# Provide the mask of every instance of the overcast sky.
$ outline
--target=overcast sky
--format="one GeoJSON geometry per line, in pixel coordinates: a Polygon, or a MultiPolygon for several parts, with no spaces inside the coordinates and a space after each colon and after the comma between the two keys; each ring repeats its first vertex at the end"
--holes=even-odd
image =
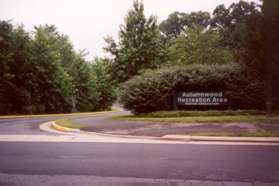
{"type": "MultiPolygon", "coordinates": [[[[117,39],[120,24],[122,24],[128,9],[132,6],[133,0],[0,0],[0,20],[12,20],[13,25],[23,23],[28,30],[33,30],[33,25],[46,24],[55,24],[60,33],[61,32],[68,35],[74,45],[76,50],[85,49],[89,52],[88,59],[93,59],[94,56],[105,56],[102,48],[105,44],[103,37],[110,35],[117,39]]],[[[175,11],[188,12],[202,10],[212,12],[217,5],[224,4],[227,6],[234,2],[238,2],[238,0],[144,0],[145,10],[146,15],[157,15],[159,22],[167,18],[169,14],[175,11]]],[[[257,0],[252,1],[258,2],[257,0]]]]}

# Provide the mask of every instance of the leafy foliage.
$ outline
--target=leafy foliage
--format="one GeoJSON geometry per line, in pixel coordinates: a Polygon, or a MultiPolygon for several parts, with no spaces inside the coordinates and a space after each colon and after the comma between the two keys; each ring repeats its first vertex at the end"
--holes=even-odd
{"type": "Polygon", "coordinates": [[[271,61],[271,81],[274,104],[274,108],[278,108],[279,99],[278,76],[279,70],[278,55],[279,3],[275,0],[264,1],[264,7],[253,2],[240,1],[232,4],[228,7],[221,5],[217,6],[212,15],[210,13],[201,11],[188,13],[176,12],[170,14],[168,18],[158,25],[156,17],[152,16],[148,17],[144,16],[144,7],[142,2],[135,0],[132,7],[127,14],[119,32],[119,42],[115,42],[112,37],[105,38],[107,45],[104,50],[110,54],[111,58],[107,59],[96,58],[92,63],[86,62],[84,51],[76,52],[67,36],[59,33],[55,27],[51,25],[37,26],[34,33],[26,32],[23,26],[14,27],[10,22],[0,21],[0,114],[27,113],[45,113],[87,111],[103,110],[108,109],[116,98],[114,85],[119,88],[122,101],[127,108],[137,113],[148,112],[158,110],[169,110],[171,106],[171,96],[177,89],[216,89],[225,90],[232,100],[231,106],[236,109],[243,108],[263,108],[264,88],[268,83],[265,78],[267,61],[271,61]],[[119,83],[123,83],[120,88],[119,83]]]}
{"type": "Polygon", "coordinates": [[[79,53],[75,52],[67,36],[60,34],[54,26],[47,25],[35,27],[35,31],[33,35],[26,32],[22,26],[14,28],[10,23],[1,20],[0,25],[0,114],[33,113],[57,113],[83,111],[91,111],[108,109],[114,100],[114,96],[107,99],[101,98],[106,86],[112,89],[106,79],[102,80],[105,76],[98,75],[107,73],[107,69],[99,68],[99,73],[97,74],[92,65],[85,61],[83,53],[79,53]]]}
{"type": "Polygon", "coordinates": [[[223,45],[228,47],[234,51],[236,57],[238,62],[244,67],[249,75],[256,79],[261,80],[263,79],[262,75],[264,74],[264,55],[263,46],[264,40],[263,31],[264,27],[263,22],[263,14],[260,8],[262,8],[253,2],[240,1],[239,3],[233,3],[227,8],[222,5],[219,6],[214,10],[212,19],[211,24],[212,27],[219,31],[222,36],[223,41],[223,45]]]}
{"type": "Polygon", "coordinates": [[[188,64],[198,63],[205,64],[221,64],[230,63],[234,61],[233,56],[231,51],[222,45],[222,39],[220,35],[217,31],[213,30],[205,30],[201,26],[193,25],[192,28],[187,29],[182,35],[182,33],[171,41],[169,46],[166,51],[168,58],[169,63],[188,64]]]}
{"type": "Polygon", "coordinates": [[[265,66],[269,66],[266,71],[266,79],[267,83],[266,84],[267,94],[270,94],[271,100],[272,98],[273,106],[274,108],[278,108],[279,102],[279,85],[278,87],[279,78],[278,73],[279,75],[279,55],[278,51],[279,45],[279,39],[278,35],[279,31],[279,2],[275,0],[264,0],[263,8],[264,16],[264,25],[266,29],[263,31],[264,39],[264,48],[265,66]],[[269,63],[270,65],[266,64],[269,63]]]}
{"type": "Polygon", "coordinates": [[[200,11],[196,12],[193,12],[189,14],[181,12],[175,12],[169,15],[167,19],[162,22],[159,27],[162,32],[166,35],[172,37],[176,37],[188,29],[193,27],[194,26],[198,26],[204,28],[208,27],[210,23],[210,14],[207,12],[200,11]]]}
{"type": "Polygon", "coordinates": [[[252,109],[261,108],[263,104],[263,87],[257,84],[245,80],[242,76],[242,72],[240,72],[237,66],[229,65],[206,65],[196,64],[194,65],[178,66],[170,68],[163,68],[156,70],[148,71],[141,75],[135,77],[124,83],[121,87],[121,101],[125,107],[135,113],[143,113],[164,110],[171,110],[172,101],[172,97],[177,90],[185,90],[200,91],[205,89],[208,90],[223,90],[230,97],[232,109],[252,109]]]}
{"type": "Polygon", "coordinates": [[[117,45],[111,37],[108,37],[104,40],[107,42],[108,46],[103,49],[108,52],[114,57],[111,60],[111,72],[113,79],[116,83],[120,83],[125,81],[134,76],[139,74],[142,69],[155,68],[157,64],[161,62],[160,58],[162,57],[161,50],[162,46],[161,42],[159,29],[158,27],[156,18],[153,16],[146,18],[144,14],[144,7],[142,3],[136,0],[135,0],[132,9],[130,10],[125,18],[125,24],[120,27],[119,39],[119,43],[117,45]]]}
{"type": "Polygon", "coordinates": [[[24,31],[22,26],[15,29],[13,27],[10,23],[4,21],[0,21],[0,113],[16,113],[22,110],[27,111],[27,106],[31,101],[32,96],[31,95],[32,88],[30,88],[30,84],[36,79],[34,73],[30,73],[31,71],[35,73],[36,69],[30,61],[31,57],[30,53],[31,47],[31,39],[29,35],[24,31]]]}
{"type": "Polygon", "coordinates": [[[109,62],[105,60],[100,58],[96,58],[94,62],[91,66],[93,73],[96,78],[96,89],[99,94],[98,99],[98,104],[97,106],[99,110],[107,110],[113,103],[116,99],[116,94],[115,89],[111,82],[111,78],[109,72],[109,62]]]}
{"type": "Polygon", "coordinates": [[[169,110],[171,106],[171,96],[176,89],[193,90],[210,90],[214,89],[225,90],[232,100],[231,105],[232,109],[263,109],[265,96],[265,84],[270,83],[265,81],[266,69],[266,59],[272,62],[272,77],[273,91],[274,109],[278,108],[278,89],[276,84],[278,77],[278,52],[275,51],[278,44],[278,11],[279,3],[274,1],[269,3],[272,7],[274,13],[265,18],[269,22],[264,22],[264,14],[261,9],[262,7],[253,2],[240,1],[232,4],[227,8],[223,5],[218,6],[214,11],[212,17],[208,14],[201,12],[194,12],[190,14],[175,12],[160,24],[160,29],[163,34],[162,41],[165,48],[164,52],[166,61],[161,62],[163,67],[157,70],[145,73],[130,80],[123,84],[121,99],[125,106],[136,113],[149,112],[159,110],[169,110]],[[235,66],[235,62],[237,65],[237,70],[233,69],[224,69],[223,67],[230,65],[235,66]],[[272,38],[267,48],[267,38],[272,38]],[[187,66],[181,67],[173,67],[178,64],[187,66]],[[267,32],[263,28],[270,28],[267,32]],[[206,64],[201,67],[200,64],[206,64]]]}

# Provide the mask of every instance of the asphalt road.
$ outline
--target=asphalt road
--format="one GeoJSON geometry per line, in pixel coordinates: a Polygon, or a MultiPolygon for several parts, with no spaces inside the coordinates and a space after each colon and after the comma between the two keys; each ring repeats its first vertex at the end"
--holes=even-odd
{"type": "MultiPolygon", "coordinates": [[[[195,145],[185,144],[181,145],[153,144],[124,144],[92,143],[63,143],[15,142],[0,142],[0,186],[14,182],[9,176],[9,182],[5,182],[4,175],[33,175],[54,176],[77,175],[86,177],[95,176],[104,181],[107,178],[133,178],[154,180],[155,179],[164,179],[165,181],[174,179],[181,180],[187,180],[212,181],[218,183],[222,181],[235,182],[258,183],[256,182],[274,183],[271,185],[279,185],[279,146],[248,146],[226,145],[195,145]]],[[[73,181],[68,179],[63,182],[65,186],[73,181]]],[[[43,179],[46,183],[46,178],[43,179]]]]}
{"type": "Polygon", "coordinates": [[[50,134],[39,130],[39,125],[45,122],[51,121],[62,117],[56,117],[51,116],[53,117],[29,118],[16,118],[0,119],[0,135],[5,134],[33,134],[31,135],[50,134]]]}
{"type": "MultiPolygon", "coordinates": [[[[27,118],[0,118],[0,135],[5,134],[13,134],[42,135],[54,135],[49,133],[42,131],[40,131],[39,126],[41,124],[45,122],[51,121],[68,117],[68,118],[72,118],[72,116],[52,116],[46,117],[48,116],[44,117],[34,117],[30,118],[26,117],[27,118]]],[[[109,117],[117,115],[129,114],[129,112],[124,112],[106,113],[104,117],[110,116],[109,117]]],[[[80,117],[84,119],[95,120],[95,118],[102,118],[102,116],[96,116],[92,115],[94,116],[75,116],[78,118],[80,117]]]]}
{"type": "MultiPolygon", "coordinates": [[[[118,185],[187,185],[196,186],[211,185],[230,186],[235,185],[240,186],[244,185],[251,186],[279,186],[279,146],[219,145],[162,144],[92,143],[42,142],[0,142],[0,186],[15,186],[19,185],[36,186],[53,185],[57,186],[90,185],[118,185]]],[[[54,135],[39,130],[39,124],[59,118],[61,117],[45,117],[38,118],[0,119],[0,135],[11,134],[24,134],[29,135],[40,134],[54,135]]],[[[88,117],[81,120],[89,122],[92,118],[88,117]]],[[[96,120],[101,119],[105,119],[99,116],[96,120]]]]}

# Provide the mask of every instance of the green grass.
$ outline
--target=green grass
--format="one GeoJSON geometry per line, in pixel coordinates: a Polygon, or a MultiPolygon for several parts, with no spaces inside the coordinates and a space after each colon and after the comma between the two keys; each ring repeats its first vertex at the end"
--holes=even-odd
{"type": "Polygon", "coordinates": [[[279,131],[260,131],[256,132],[195,132],[190,134],[193,136],[214,136],[219,137],[217,136],[232,137],[279,137],[279,131]]]}
{"type": "Polygon", "coordinates": [[[145,114],[137,115],[131,115],[114,117],[114,119],[122,120],[137,121],[147,121],[167,123],[218,123],[237,122],[260,123],[270,123],[279,124],[279,114],[274,114],[271,116],[267,116],[261,111],[245,111],[239,110],[241,111],[174,111],[166,112],[168,111],[161,112],[157,112],[145,114]]]}
{"type": "MultiPolygon", "coordinates": [[[[262,115],[266,114],[262,111],[258,110],[236,110],[232,111],[228,110],[224,111],[212,110],[208,111],[161,111],[144,114],[136,115],[139,117],[154,117],[158,118],[173,117],[179,117],[198,116],[230,116],[243,115],[247,116],[248,115],[262,115]]],[[[278,112],[277,114],[279,114],[278,112]]]]}
{"type": "Polygon", "coordinates": [[[75,123],[72,121],[68,119],[64,119],[62,120],[57,120],[55,123],[61,126],[69,128],[78,129],[82,129],[86,127],[87,127],[87,126],[83,124],[79,124],[75,123]]]}

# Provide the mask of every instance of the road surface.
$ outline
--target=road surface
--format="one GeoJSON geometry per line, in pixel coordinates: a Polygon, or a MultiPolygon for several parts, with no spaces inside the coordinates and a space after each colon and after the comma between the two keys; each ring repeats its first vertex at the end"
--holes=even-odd
{"type": "MultiPolygon", "coordinates": [[[[187,185],[191,186],[200,185],[240,186],[245,185],[252,186],[279,186],[279,146],[235,145],[213,145],[173,144],[111,143],[89,143],[67,142],[0,142],[0,186],[23,185],[31,186],[50,185],[60,186],[87,185],[181,185],[187,185]]],[[[0,120],[0,135],[13,134],[47,134],[49,133],[39,131],[38,125],[42,122],[49,121],[55,118],[25,118],[21,119],[4,119],[0,120]]]]}
{"type": "Polygon", "coordinates": [[[39,125],[45,122],[46,122],[61,118],[62,117],[43,117],[41,118],[16,118],[0,119],[0,135],[7,134],[28,134],[36,135],[49,134],[47,133],[39,130],[39,125]]]}
{"type": "Polygon", "coordinates": [[[182,182],[189,180],[197,180],[204,183],[213,182],[217,184],[229,182],[232,183],[243,182],[243,184],[268,183],[279,185],[279,146],[261,146],[207,145],[191,145],[185,144],[181,145],[151,144],[117,144],[95,143],[68,143],[10,142],[0,142],[0,186],[2,178],[2,185],[16,182],[20,177],[13,180],[6,180],[7,175],[41,175],[42,183],[48,178],[50,180],[56,176],[69,176],[68,180],[62,180],[64,184],[69,185],[75,181],[75,176],[84,176],[85,180],[80,179],[82,186],[82,181],[86,182],[91,176],[95,176],[104,181],[108,178],[115,178],[133,178],[150,180],[165,179],[165,184],[170,180],[179,180],[182,182]],[[68,175],[76,175],[72,177],[68,175]]]}

